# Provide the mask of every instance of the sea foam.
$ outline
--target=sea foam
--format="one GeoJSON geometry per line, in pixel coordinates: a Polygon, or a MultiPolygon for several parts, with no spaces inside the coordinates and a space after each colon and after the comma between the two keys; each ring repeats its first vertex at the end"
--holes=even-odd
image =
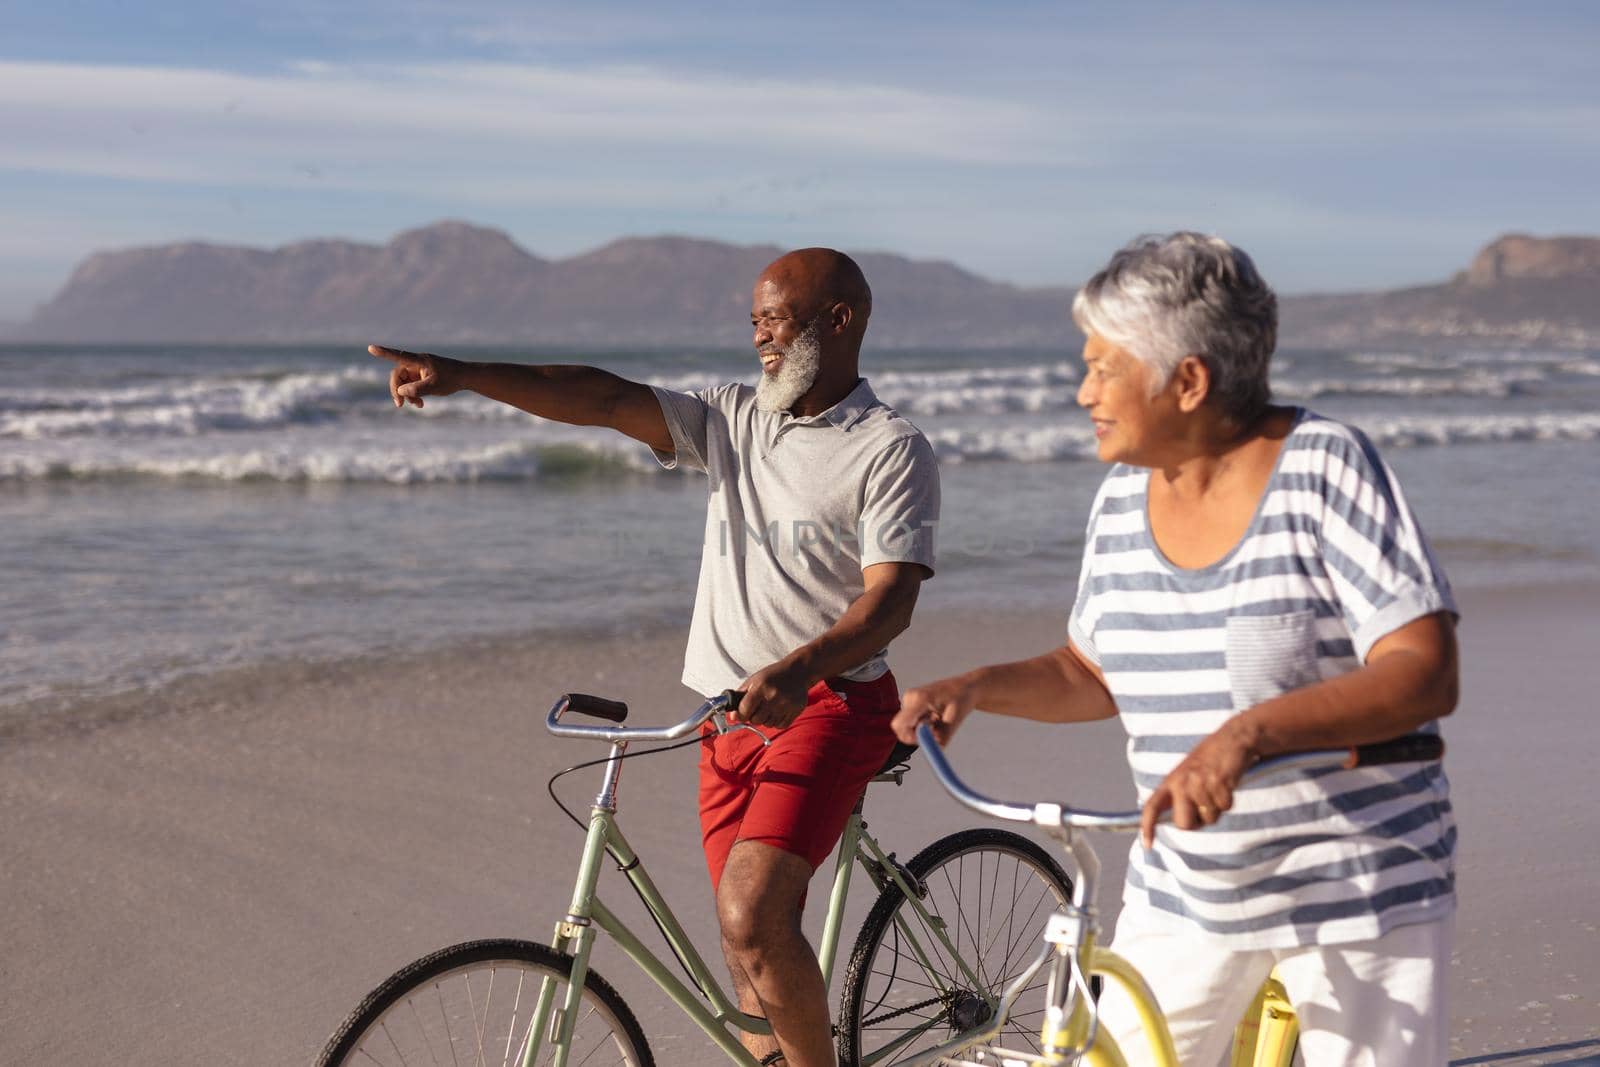
{"type": "MultiPolygon", "coordinates": [[[[204,482],[361,483],[403,485],[527,482],[554,479],[623,479],[663,473],[644,447],[621,437],[566,439],[553,434],[494,443],[443,440],[407,443],[371,440],[309,444],[304,441],[265,443],[258,437],[248,446],[232,448],[212,437],[187,443],[186,447],[141,452],[109,447],[82,449],[57,441],[50,448],[0,453],[0,481],[161,479],[204,482]]],[[[1502,415],[1476,414],[1362,418],[1356,422],[1382,448],[1452,446],[1520,442],[1589,441],[1600,439],[1600,413],[1502,415]]],[[[925,432],[942,463],[1000,462],[1029,463],[1095,460],[1096,444],[1091,426],[1080,417],[1045,423],[1019,423],[981,428],[935,427],[925,432]]]]}
{"type": "MultiPolygon", "coordinates": [[[[21,440],[195,438],[313,426],[345,426],[393,416],[381,368],[351,368],[335,372],[201,378],[113,388],[38,390],[0,390],[0,439],[21,440]]],[[[1071,363],[918,371],[881,368],[871,378],[875,391],[887,404],[910,417],[1040,415],[1077,410],[1078,371],[1071,363]]],[[[1329,375],[1281,375],[1273,382],[1276,397],[1301,402],[1331,396],[1417,398],[1462,396],[1496,398],[1524,393],[1546,378],[1548,368],[1564,374],[1600,376],[1600,362],[1568,357],[1553,366],[1469,367],[1450,373],[1396,375],[1390,367],[1381,373],[1341,377],[1329,375]]],[[[527,414],[476,394],[459,394],[407,410],[406,415],[443,423],[526,424],[527,414]]],[[[727,382],[729,375],[703,371],[655,376],[654,383],[679,391],[695,391],[727,382]]]]}

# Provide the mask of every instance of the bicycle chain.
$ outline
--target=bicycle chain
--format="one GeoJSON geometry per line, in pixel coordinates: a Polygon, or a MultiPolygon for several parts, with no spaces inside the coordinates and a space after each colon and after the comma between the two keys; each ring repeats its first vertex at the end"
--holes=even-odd
{"type": "Polygon", "coordinates": [[[943,996],[937,996],[915,1004],[863,1021],[860,1025],[863,1029],[933,1005],[942,1003],[947,999],[943,996]]]}

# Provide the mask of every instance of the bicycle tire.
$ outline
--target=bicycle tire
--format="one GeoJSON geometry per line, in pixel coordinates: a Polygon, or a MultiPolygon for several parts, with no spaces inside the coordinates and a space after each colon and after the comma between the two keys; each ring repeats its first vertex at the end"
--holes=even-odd
{"type": "MultiPolygon", "coordinates": [[[[910,951],[895,919],[922,927],[922,918],[906,906],[906,895],[892,882],[883,890],[864,922],[849,959],[842,989],[836,1043],[841,1067],[853,1067],[918,1026],[926,1029],[893,1053],[896,1059],[942,1043],[987,1021],[1004,988],[1036,957],[1050,916],[1071,899],[1071,881],[1058,863],[1040,844],[1003,828],[981,827],[955,833],[931,843],[905,865],[924,889],[920,901],[934,919],[944,921],[956,949],[982,981],[976,989],[925,927],[917,941],[937,953],[928,958],[933,974],[910,951]],[[989,885],[992,899],[985,903],[984,886],[989,885]]],[[[1037,1049],[1046,974],[1040,972],[1036,997],[1026,990],[1017,1003],[1020,1010],[1002,1033],[1002,1040],[1021,1049],[1037,1049]]]]}
{"type": "MultiPolygon", "coordinates": [[[[542,979],[548,975],[560,982],[558,997],[571,975],[572,958],[549,947],[521,940],[491,939],[458,944],[427,955],[402,968],[368,995],[331,1037],[318,1060],[319,1067],[430,1062],[520,1065],[527,1031],[542,979]],[[504,998],[496,1014],[494,983],[503,970],[518,977],[507,1018],[504,998]]],[[[655,1067],[645,1038],[634,1015],[614,988],[591,969],[585,977],[582,1003],[586,1009],[574,1025],[573,1063],[655,1067]],[[596,1059],[593,1054],[608,1047],[606,1058],[596,1059]]],[[[548,1063],[554,1051],[546,1046],[538,1063],[548,1063]]]]}

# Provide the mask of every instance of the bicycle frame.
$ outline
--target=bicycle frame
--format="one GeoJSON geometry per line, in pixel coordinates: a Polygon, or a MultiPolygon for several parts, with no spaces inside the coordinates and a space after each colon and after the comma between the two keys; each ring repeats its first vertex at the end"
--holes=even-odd
{"type": "Polygon", "coordinates": [[[758,1061],[741,1046],[727,1025],[752,1033],[771,1033],[765,1021],[742,1013],[723,990],[617,825],[614,812],[598,805],[593,808],[572,901],[566,917],[557,924],[552,947],[573,956],[573,964],[565,1000],[551,1025],[554,982],[548,978],[542,983],[523,1064],[527,1067],[534,1063],[545,1039],[556,1045],[555,1067],[565,1066],[597,925],[735,1062],[748,1067],[759,1067],[758,1061]],[[615,858],[689,972],[699,994],[689,989],[595,894],[601,867],[608,853],[615,858]]]}
{"type": "MultiPolygon", "coordinates": [[[[614,743],[599,796],[591,809],[586,839],[568,913],[556,926],[552,947],[573,957],[564,1000],[557,1006],[555,979],[542,981],[521,1064],[532,1067],[546,1041],[555,1044],[555,1067],[565,1067],[597,928],[612,938],[621,949],[733,1062],[746,1067],[759,1067],[759,1063],[738,1041],[736,1032],[770,1034],[769,1023],[740,1010],[715,977],[616,823],[616,789],[620,758],[626,745],[614,743]],[[631,883],[692,980],[692,989],[634,934],[597,894],[600,872],[609,854],[631,883]]],[[[904,869],[867,833],[859,800],[845,827],[838,854],[818,959],[826,986],[831,984],[847,895],[855,864],[860,864],[879,891],[891,883],[900,888],[921,924],[976,985],[978,979],[945,934],[942,924],[924,908],[904,869]]],[[[910,924],[897,919],[897,927],[926,967],[928,955],[910,924]]],[[[891,771],[872,779],[900,781],[900,772],[891,771]]],[[[882,1063],[893,1051],[887,1049],[869,1063],[882,1063]]],[[[903,1040],[908,1042],[926,1031],[913,1031],[903,1040]]]]}

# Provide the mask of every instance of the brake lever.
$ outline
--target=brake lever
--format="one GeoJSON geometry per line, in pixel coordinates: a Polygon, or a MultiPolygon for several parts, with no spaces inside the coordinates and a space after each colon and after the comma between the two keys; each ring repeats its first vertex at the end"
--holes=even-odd
{"type": "Polygon", "coordinates": [[[729,723],[726,714],[728,707],[736,707],[743,697],[741,692],[730,689],[723,692],[724,706],[712,712],[712,720],[718,736],[725,736],[737,730],[748,730],[756,734],[761,739],[762,747],[771,745],[771,738],[752,725],[745,723],[729,723]]]}
{"type": "Polygon", "coordinates": [[[744,723],[729,723],[724,712],[720,710],[712,713],[712,719],[716,733],[720,736],[727,735],[739,730],[747,730],[756,734],[761,740],[763,747],[770,746],[771,738],[752,725],[744,723]]]}

